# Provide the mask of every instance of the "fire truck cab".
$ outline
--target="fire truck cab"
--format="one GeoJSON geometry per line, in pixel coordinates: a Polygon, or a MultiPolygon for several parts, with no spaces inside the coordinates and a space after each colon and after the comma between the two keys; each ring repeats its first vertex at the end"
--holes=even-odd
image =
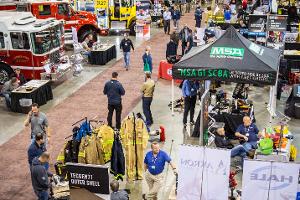
{"type": "MultiPolygon", "coordinates": [[[[63,29],[62,22],[54,19],[37,19],[29,12],[19,12],[1,11],[0,14],[0,85],[7,81],[15,68],[20,68],[27,79],[41,79],[41,73],[46,71],[55,72],[59,71],[63,72],[67,67],[62,62],[62,57],[64,53],[63,46],[63,29]],[[55,70],[51,67],[55,66],[55,70]]],[[[67,56],[63,59],[68,59],[67,56]]]]}
{"type": "Polygon", "coordinates": [[[72,27],[76,28],[78,41],[82,42],[88,34],[93,34],[96,40],[97,35],[99,32],[96,15],[90,12],[84,11],[76,11],[70,6],[69,2],[65,1],[58,1],[36,0],[33,1],[29,0],[25,1],[21,1],[16,4],[16,11],[27,11],[32,13],[36,18],[41,19],[54,18],[58,20],[64,20],[65,37],[66,43],[72,43],[72,27]]]}

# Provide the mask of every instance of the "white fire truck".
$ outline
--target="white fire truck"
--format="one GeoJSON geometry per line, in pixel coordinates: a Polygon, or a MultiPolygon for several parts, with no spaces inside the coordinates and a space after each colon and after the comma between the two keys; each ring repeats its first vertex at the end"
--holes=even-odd
{"type": "Polygon", "coordinates": [[[37,19],[29,12],[19,12],[1,11],[0,14],[0,85],[7,81],[15,68],[20,68],[27,79],[41,79],[41,73],[45,75],[45,71],[49,75],[51,75],[56,78],[63,75],[65,72],[70,71],[71,66],[68,57],[64,55],[63,44],[64,46],[64,35],[62,22],[54,19],[37,19]]]}

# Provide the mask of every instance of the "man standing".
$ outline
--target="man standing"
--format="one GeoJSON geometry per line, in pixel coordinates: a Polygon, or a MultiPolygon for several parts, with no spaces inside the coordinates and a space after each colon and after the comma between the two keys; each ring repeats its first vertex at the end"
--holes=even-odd
{"type": "Polygon", "coordinates": [[[35,138],[38,133],[41,133],[43,136],[45,144],[45,148],[47,148],[47,142],[51,141],[50,140],[51,134],[50,136],[48,120],[45,114],[44,113],[39,111],[39,105],[35,103],[33,103],[32,106],[32,110],[29,112],[27,117],[24,123],[26,127],[30,125],[28,124],[31,124],[31,135],[32,143],[36,142],[35,141],[35,138]]]}
{"type": "Polygon", "coordinates": [[[43,134],[39,133],[37,134],[36,134],[35,138],[35,142],[30,144],[29,148],[28,149],[28,162],[30,167],[31,167],[33,159],[40,156],[42,153],[46,151],[46,149],[44,145],[44,141],[43,134]]]}
{"type": "Polygon", "coordinates": [[[171,162],[171,158],[169,157],[167,153],[161,150],[160,149],[158,142],[152,142],[151,147],[152,151],[149,151],[146,155],[144,161],[145,173],[146,171],[145,177],[149,188],[149,192],[147,194],[143,194],[143,199],[150,200],[156,200],[159,191],[162,186],[164,177],[163,172],[165,165],[167,161],[171,166],[174,172],[174,174],[177,174],[176,168],[174,164],[171,162]]]}
{"type": "Polygon", "coordinates": [[[146,73],[146,80],[143,84],[142,89],[141,87],[141,91],[143,94],[142,100],[143,106],[143,112],[146,118],[146,125],[149,126],[153,124],[152,112],[151,111],[151,105],[153,98],[154,88],[155,90],[155,84],[154,80],[151,79],[151,75],[150,73],[146,73]]]}
{"type": "Polygon", "coordinates": [[[107,118],[108,124],[111,128],[112,126],[112,120],[114,109],[116,112],[116,128],[119,129],[120,129],[121,125],[121,120],[122,104],[122,100],[121,96],[125,95],[125,91],[121,83],[117,80],[118,76],[118,73],[113,71],[111,80],[106,83],[103,91],[104,95],[107,95],[108,101],[108,114],[107,118]]]}
{"type": "Polygon", "coordinates": [[[48,176],[52,176],[52,174],[47,171],[44,166],[44,164],[49,162],[49,158],[50,158],[49,154],[45,152],[43,152],[40,156],[33,159],[31,169],[31,173],[32,185],[35,193],[38,198],[38,200],[48,200],[49,198],[49,191],[48,191],[50,184],[48,178],[48,176]]]}
{"type": "Polygon", "coordinates": [[[243,161],[247,154],[245,149],[242,145],[238,145],[234,147],[232,143],[227,139],[226,140],[225,132],[224,128],[218,128],[216,132],[217,132],[215,139],[215,143],[216,147],[221,148],[231,149],[231,157],[234,158],[232,157],[238,156],[242,158],[241,166],[243,166],[243,161]]]}
{"type": "Polygon", "coordinates": [[[175,59],[176,61],[177,51],[178,46],[171,38],[170,41],[167,45],[166,54],[166,58],[170,63],[171,59],[175,59]]]}
{"type": "Polygon", "coordinates": [[[184,55],[187,47],[189,36],[189,34],[191,30],[190,27],[189,29],[186,23],[184,27],[180,32],[180,36],[182,44],[182,55],[184,55]]]}
{"type": "Polygon", "coordinates": [[[172,14],[173,24],[174,22],[174,27],[179,28],[179,21],[181,17],[181,15],[180,11],[177,6],[174,6],[174,10],[172,14]]]}
{"type": "Polygon", "coordinates": [[[186,128],[187,124],[187,118],[189,111],[190,113],[190,122],[192,126],[194,123],[194,116],[195,106],[197,98],[197,92],[199,88],[199,83],[196,81],[184,80],[182,87],[182,92],[184,99],[184,113],[183,120],[184,128],[186,128]]]}
{"type": "Polygon", "coordinates": [[[201,6],[197,6],[196,10],[195,11],[195,15],[194,13],[195,17],[196,25],[195,26],[196,28],[200,28],[201,26],[202,15],[202,11],[200,7],[201,6]]]}
{"type": "Polygon", "coordinates": [[[2,88],[1,92],[4,97],[5,97],[6,105],[10,110],[11,106],[11,92],[19,86],[18,81],[16,77],[12,77],[9,81],[5,82],[2,88]]]}
{"type": "Polygon", "coordinates": [[[170,21],[172,17],[172,15],[168,8],[166,7],[165,6],[163,14],[164,26],[164,30],[165,34],[170,34],[170,21]]]}
{"type": "Polygon", "coordinates": [[[260,134],[258,129],[256,125],[255,124],[251,122],[251,118],[248,116],[244,116],[243,119],[243,124],[239,125],[236,131],[235,136],[239,138],[241,138],[245,140],[245,143],[243,143],[243,147],[245,148],[246,152],[252,154],[252,150],[256,149],[257,147],[257,142],[259,138],[260,134]]]}
{"type": "Polygon", "coordinates": [[[134,52],[134,47],[132,41],[128,38],[128,34],[126,32],[124,35],[124,40],[123,38],[120,44],[120,48],[123,52],[125,64],[126,71],[128,71],[130,64],[130,53],[131,47],[134,52]]]}

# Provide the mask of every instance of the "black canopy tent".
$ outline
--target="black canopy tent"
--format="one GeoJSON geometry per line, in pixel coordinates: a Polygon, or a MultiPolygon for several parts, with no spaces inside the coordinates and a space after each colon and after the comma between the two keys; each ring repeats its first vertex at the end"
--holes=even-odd
{"type": "MultiPolygon", "coordinates": [[[[177,63],[173,65],[172,72],[173,79],[213,80],[228,81],[240,83],[248,83],[273,86],[270,90],[270,98],[268,108],[272,117],[275,114],[276,104],[275,100],[277,75],[280,58],[280,51],[261,46],[254,43],[245,38],[231,26],[227,29],[225,33],[213,43],[194,48],[177,63]]],[[[203,128],[200,128],[200,145],[203,140],[203,128]]],[[[172,81],[172,103],[174,100],[174,81],[172,81]]],[[[204,94],[201,99],[204,99],[204,94]]],[[[172,109],[172,115],[173,113],[173,107],[172,109]]],[[[205,117],[202,114],[201,117],[205,117]]]]}
{"type": "Polygon", "coordinates": [[[249,83],[268,85],[275,85],[280,57],[280,51],[264,47],[253,43],[244,37],[231,26],[226,31],[221,37],[214,42],[210,44],[194,48],[172,67],[172,74],[174,79],[185,79],[208,80],[216,80],[249,83]]]}

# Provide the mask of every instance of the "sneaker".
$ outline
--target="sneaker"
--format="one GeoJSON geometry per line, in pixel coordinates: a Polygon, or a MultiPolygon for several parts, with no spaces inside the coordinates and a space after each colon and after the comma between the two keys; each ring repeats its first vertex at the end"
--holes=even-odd
{"type": "Polygon", "coordinates": [[[142,196],[143,200],[146,200],[146,194],[143,194],[142,196]]]}
{"type": "Polygon", "coordinates": [[[126,71],[128,71],[128,68],[126,68],[126,71]]]}

